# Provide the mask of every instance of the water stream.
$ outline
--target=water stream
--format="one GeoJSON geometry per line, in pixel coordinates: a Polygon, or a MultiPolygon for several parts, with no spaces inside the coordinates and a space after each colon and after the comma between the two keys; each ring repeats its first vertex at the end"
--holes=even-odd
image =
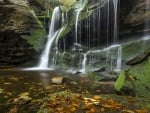
{"type": "Polygon", "coordinates": [[[75,28],[75,43],[78,43],[78,25],[80,14],[80,13],[82,10],[82,8],[79,8],[77,11],[76,17],[75,28]]]}
{"type": "MultiPolygon", "coordinates": [[[[143,47],[143,51],[145,51],[146,47],[146,41],[145,41],[147,36],[150,35],[149,30],[150,32],[150,20],[149,22],[150,18],[148,15],[145,19],[144,26],[145,33],[144,31],[144,33],[145,37],[144,35],[143,47]]],[[[145,11],[146,13],[150,12],[150,0],[146,0],[145,3],[145,11]]]]}
{"type": "MultiPolygon", "coordinates": [[[[75,10],[76,17],[75,22],[75,27],[74,32],[72,37],[75,37],[75,40],[72,40],[73,46],[69,51],[71,51],[74,53],[69,61],[73,63],[71,63],[68,68],[70,70],[77,70],[83,73],[85,73],[87,69],[85,68],[98,68],[105,63],[105,67],[109,67],[111,71],[120,71],[122,62],[121,63],[122,51],[121,45],[109,45],[110,37],[109,33],[111,32],[109,26],[110,22],[110,16],[114,17],[113,40],[113,44],[116,44],[118,36],[118,27],[117,23],[118,7],[118,0],[112,0],[112,2],[109,1],[111,0],[107,0],[106,17],[106,24],[106,28],[107,34],[105,35],[106,46],[104,46],[104,48],[99,49],[101,42],[101,34],[102,24],[101,17],[103,20],[101,9],[98,5],[97,8],[88,18],[83,21],[80,21],[80,16],[81,12],[83,9],[82,7],[75,10]],[[83,35],[83,31],[82,27],[86,25],[86,29],[84,29],[86,40],[85,38],[86,45],[82,45],[81,39],[83,35]],[[110,6],[113,5],[114,7],[114,12],[112,15],[110,12],[110,6]],[[85,48],[88,50],[84,51],[83,50],[83,46],[87,46],[85,48]],[[91,49],[92,47],[96,48],[92,51],[91,49]],[[92,41],[94,40],[95,42],[92,41]]],[[[41,56],[40,61],[38,67],[38,69],[43,69],[58,68],[56,67],[61,64],[57,64],[57,61],[63,58],[60,58],[61,54],[66,53],[68,44],[67,42],[66,44],[65,37],[62,41],[63,46],[59,46],[59,37],[65,28],[64,26],[66,21],[67,21],[69,15],[66,13],[60,13],[62,12],[60,8],[61,7],[56,7],[53,11],[50,27],[49,25],[49,33],[47,37],[47,42],[41,56]]],[[[89,13],[88,9],[86,13],[89,13]]]]}
{"type": "Polygon", "coordinates": [[[84,57],[82,62],[82,66],[80,72],[85,73],[86,73],[86,67],[87,57],[87,53],[84,53],[83,55],[84,57]]]}
{"type": "Polygon", "coordinates": [[[57,36],[58,32],[56,29],[58,29],[55,27],[59,25],[58,24],[60,19],[60,7],[56,7],[53,12],[51,22],[49,29],[48,39],[45,47],[41,56],[40,62],[38,67],[44,69],[49,67],[49,56],[50,56],[52,51],[51,51],[53,43],[57,36]]]}
{"type": "Polygon", "coordinates": [[[114,10],[114,40],[113,40],[115,44],[116,42],[118,39],[117,40],[118,36],[118,27],[117,20],[118,6],[118,0],[113,0],[114,10]]]}

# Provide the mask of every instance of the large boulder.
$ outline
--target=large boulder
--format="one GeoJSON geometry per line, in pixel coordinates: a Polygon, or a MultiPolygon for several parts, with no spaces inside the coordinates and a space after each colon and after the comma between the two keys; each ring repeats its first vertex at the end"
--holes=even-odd
{"type": "MultiPolygon", "coordinates": [[[[130,74],[134,77],[137,79],[134,81],[136,87],[135,91],[136,89],[136,92],[137,96],[144,97],[149,97],[150,91],[150,75],[149,77],[150,73],[150,48],[148,49],[144,52],[140,54],[136,57],[129,61],[128,64],[132,66],[133,67],[129,68],[129,74],[130,74]]],[[[132,88],[130,87],[132,87],[130,83],[128,82],[126,82],[125,86],[128,87],[132,88]]]]}
{"type": "Polygon", "coordinates": [[[5,1],[0,2],[0,65],[7,64],[24,64],[25,62],[32,61],[35,57],[37,53],[36,49],[37,50],[40,50],[42,47],[44,40],[45,31],[42,25],[38,19],[36,17],[33,11],[27,6],[26,2],[21,2],[25,4],[23,5],[24,4],[11,3],[11,1],[7,1],[3,0],[5,1]]]}

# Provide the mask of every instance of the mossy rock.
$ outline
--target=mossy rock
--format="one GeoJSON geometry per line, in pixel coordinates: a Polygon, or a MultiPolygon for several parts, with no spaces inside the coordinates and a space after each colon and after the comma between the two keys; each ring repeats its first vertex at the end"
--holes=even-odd
{"type": "Polygon", "coordinates": [[[130,68],[130,73],[135,76],[137,80],[135,82],[136,86],[136,90],[137,96],[140,96],[149,97],[150,93],[150,58],[149,56],[148,60],[147,60],[140,64],[138,64],[130,68]]]}
{"type": "Polygon", "coordinates": [[[38,51],[39,50],[41,50],[44,46],[44,40],[45,34],[46,34],[44,29],[39,29],[39,30],[32,32],[31,36],[29,36],[27,40],[29,44],[33,45],[33,48],[38,51]]]}
{"type": "Polygon", "coordinates": [[[36,27],[38,28],[36,28],[31,30],[30,34],[31,32],[31,34],[27,39],[28,43],[32,45],[34,49],[38,51],[39,50],[40,50],[44,47],[44,43],[46,34],[46,30],[44,29],[43,25],[39,19],[37,17],[33,10],[30,9],[30,11],[34,18],[34,20],[37,25],[36,27]]]}
{"type": "MultiPolygon", "coordinates": [[[[134,78],[134,80],[132,80],[132,84],[130,80],[125,82],[124,87],[129,87],[127,88],[132,89],[133,87],[133,83],[132,85],[133,81],[135,85],[134,89],[137,96],[142,97],[149,97],[150,99],[149,94],[150,96],[150,56],[145,57],[143,59],[145,60],[141,60],[140,58],[141,62],[134,63],[129,69],[128,74],[134,78]]],[[[147,50],[148,52],[143,52],[148,54],[146,55],[149,55],[149,52],[150,49],[147,50]]],[[[134,61],[134,60],[137,61],[137,57],[136,57],[133,59],[131,60],[134,61]]]]}

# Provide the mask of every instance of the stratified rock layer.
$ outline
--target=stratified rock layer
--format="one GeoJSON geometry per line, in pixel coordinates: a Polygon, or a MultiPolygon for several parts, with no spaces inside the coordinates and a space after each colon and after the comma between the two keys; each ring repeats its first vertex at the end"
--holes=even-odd
{"type": "MultiPolygon", "coordinates": [[[[31,38],[34,34],[35,36],[35,32],[40,30],[41,31],[43,30],[42,26],[39,24],[36,18],[33,13],[33,12],[29,7],[21,5],[8,2],[3,2],[1,3],[0,4],[0,65],[7,64],[22,64],[29,60],[33,59],[37,53],[33,47],[32,42],[28,40],[29,36],[31,38]]],[[[42,37],[36,37],[39,38],[44,38],[42,37]]]]}

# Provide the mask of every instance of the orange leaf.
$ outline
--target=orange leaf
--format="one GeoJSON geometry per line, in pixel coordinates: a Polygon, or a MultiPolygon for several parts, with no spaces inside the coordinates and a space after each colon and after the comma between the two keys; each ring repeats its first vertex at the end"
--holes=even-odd
{"type": "Polygon", "coordinates": [[[149,112],[145,109],[141,109],[143,110],[136,110],[137,113],[147,113],[149,112]]]}

